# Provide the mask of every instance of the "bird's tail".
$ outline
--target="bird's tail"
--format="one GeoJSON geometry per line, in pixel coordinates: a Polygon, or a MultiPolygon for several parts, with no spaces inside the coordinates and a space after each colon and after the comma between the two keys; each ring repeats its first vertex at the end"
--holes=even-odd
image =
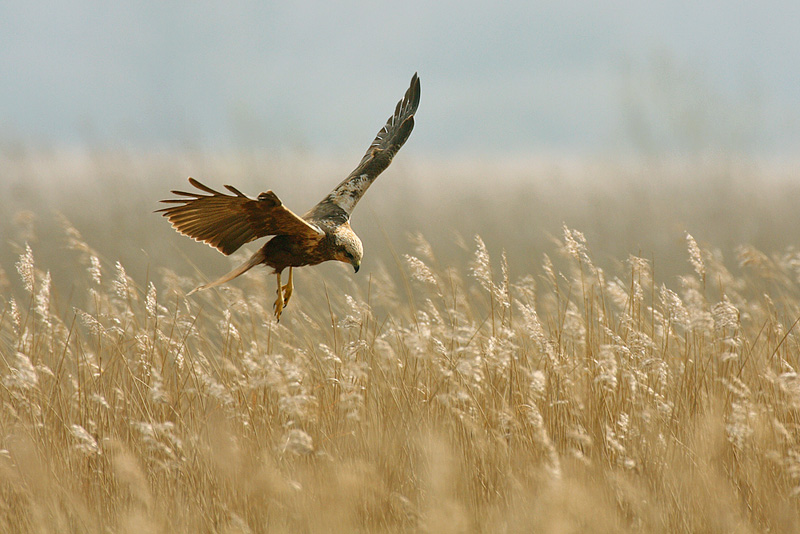
{"type": "Polygon", "coordinates": [[[216,280],[207,284],[202,285],[194,289],[187,294],[187,296],[192,294],[198,291],[214,287],[227,282],[243,274],[252,268],[261,263],[266,259],[262,249],[260,249],[251,256],[249,260],[239,266],[216,280]]]}

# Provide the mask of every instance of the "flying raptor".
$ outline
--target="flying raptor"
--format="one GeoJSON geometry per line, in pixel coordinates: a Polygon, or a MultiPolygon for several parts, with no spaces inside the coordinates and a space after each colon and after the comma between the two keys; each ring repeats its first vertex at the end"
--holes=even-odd
{"type": "Polygon", "coordinates": [[[201,192],[171,191],[180,197],[160,201],[172,205],[159,210],[178,232],[206,243],[228,256],[243,245],[261,237],[274,236],[268,241],[243,264],[214,281],[196,288],[189,293],[223,284],[239,276],[260,263],[270,267],[277,276],[277,298],[274,304],[274,311],[278,321],[293,292],[292,271],[294,267],[315,265],[332,259],[348,263],[358,272],[363,254],[362,242],[350,227],[349,220],[354,208],[373,181],[385,170],[411,133],[420,98],[420,81],[415,73],[408,89],[384,127],[379,132],[359,164],[337,187],[312,209],[300,217],[285,206],[271,189],[252,200],[231,185],[224,186],[232,195],[216,191],[192,178],[188,182],[201,192]],[[289,272],[286,285],[281,286],[281,274],[288,266],[289,272]]]}

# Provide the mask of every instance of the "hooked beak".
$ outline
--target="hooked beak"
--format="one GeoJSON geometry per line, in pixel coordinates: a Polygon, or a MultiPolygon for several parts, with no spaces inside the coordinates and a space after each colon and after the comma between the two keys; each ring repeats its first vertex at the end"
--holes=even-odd
{"type": "Polygon", "coordinates": [[[360,267],[360,263],[353,263],[354,272],[357,273],[359,271],[360,267]]]}

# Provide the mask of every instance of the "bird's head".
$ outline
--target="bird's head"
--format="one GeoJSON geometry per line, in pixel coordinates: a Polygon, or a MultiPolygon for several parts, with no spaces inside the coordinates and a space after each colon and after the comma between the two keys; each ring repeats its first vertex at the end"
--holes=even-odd
{"type": "Polygon", "coordinates": [[[355,272],[358,272],[363,255],[363,247],[361,241],[348,225],[343,225],[336,234],[335,247],[335,259],[352,265],[355,272]]]}

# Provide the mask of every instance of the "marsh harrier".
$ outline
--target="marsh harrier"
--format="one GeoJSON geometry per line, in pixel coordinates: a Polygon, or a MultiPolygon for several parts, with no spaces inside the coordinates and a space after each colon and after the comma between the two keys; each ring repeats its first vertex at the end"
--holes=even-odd
{"type": "Polygon", "coordinates": [[[224,185],[232,195],[216,191],[192,178],[188,182],[201,192],[171,191],[182,198],[168,199],[161,202],[175,205],[159,210],[178,232],[206,243],[228,256],[243,245],[261,237],[274,236],[244,263],[218,279],[194,289],[190,293],[222,284],[236,278],[260,263],[272,268],[277,276],[277,298],[273,307],[278,321],[293,292],[292,268],[315,264],[330,260],[336,260],[351,264],[357,273],[363,254],[362,242],[348,224],[353,209],[371,184],[389,165],[412,131],[420,97],[420,81],[415,73],[406,93],[385,125],[379,132],[356,169],[319,203],[301,217],[285,206],[273,191],[262,192],[255,200],[246,196],[233,186],[224,185]],[[289,267],[288,284],[281,286],[281,273],[289,267]]]}

